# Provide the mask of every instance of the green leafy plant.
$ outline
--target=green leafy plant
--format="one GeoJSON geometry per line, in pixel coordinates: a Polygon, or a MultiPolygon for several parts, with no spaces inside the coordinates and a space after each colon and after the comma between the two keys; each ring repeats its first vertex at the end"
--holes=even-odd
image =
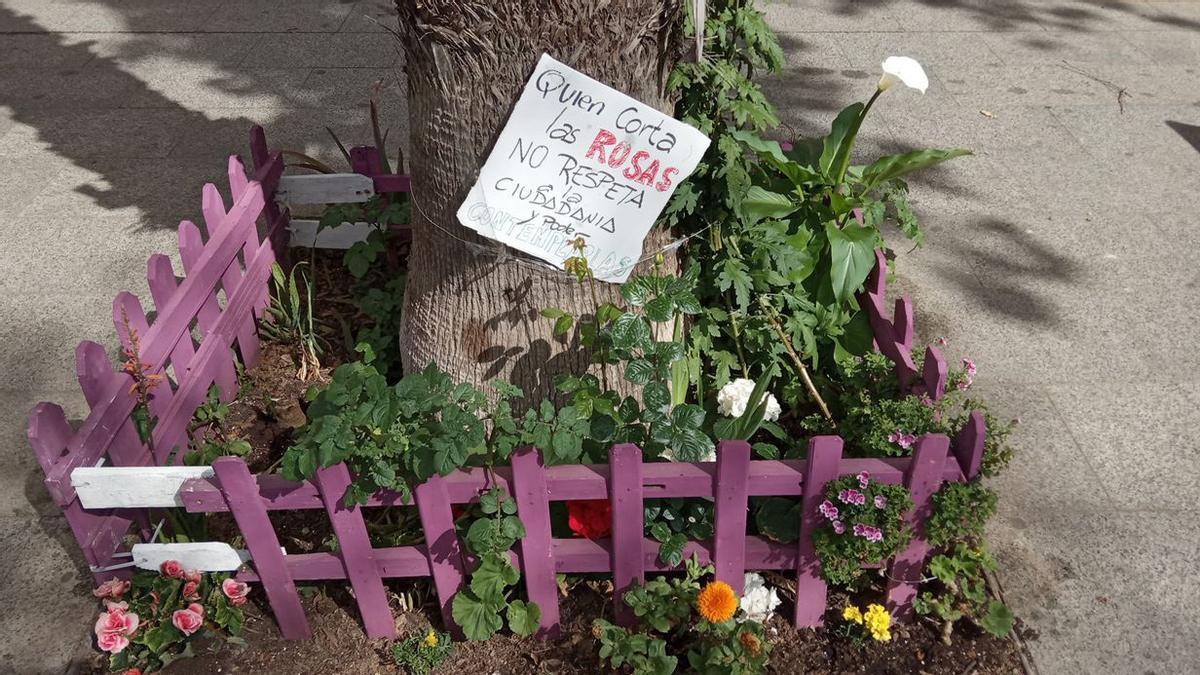
{"type": "Polygon", "coordinates": [[[319,355],[324,350],[324,341],[317,332],[313,314],[312,286],[302,268],[303,263],[297,263],[287,275],[277,263],[272,266],[273,283],[270,295],[270,303],[267,309],[269,319],[261,322],[260,327],[264,335],[269,339],[292,347],[296,353],[295,357],[299,368],[297,375],[303,381],[318,374],[320,369],[319,355]]]}
{"type": "Polygon", "coordinates": [[[956,543],[975,543],[983,541],[985,524],[996,512],[998,498],[995,492],[976,481],[971,483],[945,483],[933,497],[933,510],[926,524],[926,536],[931,545],[938,547],[946,547],[956,543]]]}
{"type": "Polygon", "coordinates": [[[711,501],[698,498],[674,498],[658,500],[646,500],[644,507],[644,523],[646,533],[660,544],[658,557],[663,563],[673,567],[680,565],[683,561],[684,549],[689,540],[703,540],[711,538],[714,533],[714,509],[711,501]]]}
{"type": "Polygon", "coordinates": [[[1010,609],[999,600],[991,598],[988,592],[985,573],[995,569],[995,560],[982,548],[958,544],[949,552],[934,556],[928,563],[928,570],[937,580],[939,591],[924,590],[914,601],[914,608],[919,614],[935,616],[942,621],[942,641],[949,645],[955,622],[961,619],[969,619],[996,637],[1006,637],[1016,622],[1010,609]]]}
{"type": "Polygon", "coordinates": [[[881,484],[863,473],[856,476],[846,476],[828,483],[825,491],[826,499],[818,508],[826,523],[813,534],[814,545],[821,564],[822,577],[829,583],[846,587],[851,586],[861,578],[864,565],[880,564],[902,550],[910,542],[911,532],[903,516],[914,507],[908,490],[902,486],[881,484]]]}
{"type": "Polygon", "coordinates": [[[696,630],[698,638],[688,652],[688,662],[692,670],[701,675],[752,675],[766,672],[771,646],[766,637],[763,624],[750,620],[739,622],[733,620],[717,623],[702,620],[697,623],[696,630]]]}
{"type": "Polygon", "coordinates": [[[486,640],[503,627],[505,617],[511,630],[520,635],[532,635],[537,629],[541,620],[541,611],[537,604],[511,597],[509,589],[518,585],[520,573],[508,559],[508,552],[517,541],[525,536],[525,530],[518,516],[515,502],[500,488],[494,488],[480,496],[480,507],[485,517],[476,520],[469,526],[465,540],[470,551],[479,557],[479,563],[472,573],[469,587],[456,594],[452,602],[452,616],[470,640],[486,640]]]}
{"type": "Polygon", "coordinates": [[[679,658],[667,654],[667,641],[641,632],[634,632],[598,618],[593,625],[593,635],[600,643],[599,656],[614,670],[626,669],[634,675],[670,675],[675,672],[679,658]]]}
{"type": "Polygon", "coordinates": [[[229,406],[220,399],[220,387],[214,383],[209,389],[205,401],[193,412],[193,418],[189,427],[189,431],[193,431],[201,427],[210,426],[220,428],[228,415],[230,410],[229,406]]]}
{"type": "Polygon", "coordinates": [[[486,437],[484,424],[479,415],[486,400],[483,394],[469,385],[454,385],[448,376],[432,364],[423,371],[406,376],[393,386],[372,366],[373,356],[369,347],[361,344],[364,359],[338,366],[325,389],[309,389],[308,424],[302,428],[296,444],[287,450],[282,461],[282,474],[290,480],[310,479],[318,468],[346,462],[355,478],[345,497],[347,503],[365,503],[371,494],[382,488],[397,490],[407,499],[411,496],[411,486],[435,474],[442,475],[465,465],[472,456],[484,453],[486,437]]]}
{"type": "Polygon", "coordinates": [[[220,440],[204,438],[193,442],[193,449],[184,456],[184,464],[190,466],[205,466],[210,465],[218,458],[224,456],[232,456],[245,457],[251,452],[252,448],[249,442],[242,439],[236,438],[225,440],[220,440]]]}
{"type": "Polygon", "coordinates": [[[414,633],[403,640],[393,644],[391,652],[394,663],[410,675],[427,675],[443,662],[453,653],[454,647],[449,634],[437,632],[431,629],[425,633],[414,633]]]}

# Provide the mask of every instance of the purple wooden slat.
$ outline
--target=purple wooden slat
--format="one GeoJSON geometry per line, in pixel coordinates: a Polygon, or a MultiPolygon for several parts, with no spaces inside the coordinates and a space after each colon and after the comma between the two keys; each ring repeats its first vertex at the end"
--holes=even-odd
{"type": "MultiPolygon", "coordinates": [[[[696,464],[672,462],[643,464],[643,498],[688,497],[713,498],[713,478],[716,463],[696,464]]],[[[552,501],[608,498],[609,465],[563,465],[546,468],[548,499],[552,501]]],[[[755,460],[750,462],[748,496],[797,496],[802,494],[806,462],[802,460],[755,460]]],[[[317,488],[308,482],[297,483],[285,480],[277,475],[259,476],[260,490],[268,510],[323,509],[317,488]]],[[[838,475],[855,475],[866,470],[878,483],[901,484],[910,458],[847,458],[839,464],[838,475]]],[[[472,502],[489,484],[482,468],[455,471],[442,479],[451,502],[456,504],[472,502]]],[[[227,510],[216,486],[203,478],[186,481],[181,495],[185,506],[191,512],[221,512],[227,510]]],[[[391,491],[381,491],[368,499],[367,507],[394,506],[406,503],[399,494],[391,491]]],[[[944,481],[962,481],[962,473],[958,462],[953,458],[947,458],[943,473],[944,481]]],[[[498,466],[494,471],[497,486],[507,490],[511,477],[510,469],[498,466]]]]}
{"type": "MultiPolygon", "coordinates": [[[[62,508],[63,514],[88,564],[93,568],[108,566],[114,564],[114,555],[122,545],[122,540],[133,521],[125,515],[110,509],[85,510],[76,498],[62,508]]],[[[61,407],[50,403],[39,403],[31,412],[28,420],[27,437],[44,472],[49,472],[57,463],[68,446],[72,435],[72,430],[61,407]]],[[[92,574],[98,583],[110,578],[129,575],[126,571],[122,573],[114,572],[100,572],[92,574]]]]}
{"type": "Polygon", "coordinates": [[[265,235],[270,242],[277,262],[285,269],[289,269],[288,248],[290,233],[287,226],[288,217],[286,209],[281,210],[274,199],[279,179],[283,170],[283,163],[281,155],[278,151],[273,153],[269,150],[263,128],[256,124],[250,131],[250,140],[251,156],[255,170],[255,180],[261,184],[266,200],[263,213],[267,227],[265,235]]]}
{"type": "Polygon", "coordinates": [[[877,249],[875,252],[875,265],[865,285],[866,293],[882,298],[886,296],[887,280],[887,260],[882,250],[877,249]]]}
{"type": "Polygon", "coordinates": [[[717,451],[717,468],[714,479],[715,511],[714,558],[715,578],[729,584],[740,597],[744,589],[746,524],[748,512],[748,482],[751,446],[745,441],[725,441],[719,444],[717,451]]]}
{"type": "Polygon", "coordinates": [[[226,500],[241,531],[283,636],[293,640],[310,638],[311,633],[295,584],[286,565],[279,541],[257,491],[257,486],[244,461],[236,457],[220,457],[212,465],[226,500]]]}
{"type": "Polygon", "coordinates": [[[614,594],[614,612],[617,623],[626,626],[632,625],[635,619],[632,609],[623,600],[624,594],[634,585],[644,583],[644,519],[642,485],[642,452],[637,446],[630,444],[622,444],[611,447],[609,455],[611,469],[610,490],[612,529],[612,563],[614,594]]]}
{"type": "Polygon", "coordinates": [[[910,296],[904,296],[895,301],[893,319],[893,326],[896,344],[906,352],[911,352],[914,335],[912,301],[910,296]]]}
{"type": "Polygon", "coordinates": [[[185,431],[196,409],[205,400],[214,369],[231,364],[228,347],[238,326],[239,318],[248,316],[259,287],[267,282],[273,257],[270,245],[263,244],[255,253],[246,271],[245,280],[229,299],[226,311],[219,317],[210,334],[210,338],[204,341],[193,360],[195,364],[193,377],[182,383],[170,407],[160,420],[153,433],[156,444],[160,439],[171,438],[185,431]]]}
{"type": "MultiPolygon", "coordinates": [[[[140,342],[149,331],[149,323],[137,296],[127,291],[121,291],[113,300],[113,315],[114,327],[124,349],[131,351],[133,347],[125,323],[126,318],[129,323],[129,327],[137,333],[140,342]]],[[[152,417],[161,417],[169,405],[172,398],[171,387],[164,382],[150,390],[147,406],[152,417]]],[[[145,359],[139,353],[138,358],[148,363],[147,374],[162,374],[166,362],[151,362],[145,359]]],[[[134,384],[131,376],[126,376],[130,385],[134,384]]],[[[143,343],[142,352],[146,351],[143,343]]]]}
{"type": "Polygon", "coordinates": [[[373,176],[375,190],[378,193],[407,193],[411,192],[411,180],[409,176],[397,175],[392,175],[378,176],[373,176]]]}
{"type": "Polygon", "coordinates": [[[454,528],[451,506],[444,482],[440,476],[435,475],[415,489],[415,497],[428,549],[429,562],[445,626],[457,640],[463,638],[462,630],[453,620],[451,604],[454,596],[464,587],[465,571],[461,548],[454,528]]]}
{"type": "Polygon", "coordinates": [[[843,444],[842,439],[836,436],[818,436],[810,440],[801,509],[799,541],[797,546],[796,569],[797,582],[794,625],[798,627],[820,627],[826,607],[827,587],[820,570],[820,562],[816,554],[812,534],[823,525],[823,519],[817,508],[824,498],[825,484],[838,476],[843,444]]]}
{"type": "MultiPolygon", "coordinates": [[[[249,187],[249,179],[244,165],[240,157],[236,155],[231,155],[228,160],[227,170],[232,200],[237,202],[249,187]]],[[[261,243],[257,225],[246,226],[246,241],[243,250],[243,263],[252,251],[256,251],[261,243]]],[[[269,303],[269,286],[264,286],[258,300],[254,303],[253,314],[256,319],[260,319],[269,303]]],[[[251,368],[257,360],[257,350],[251,360],[243,351],[243,360],[246,364],[247,369],[251,368]]]]}
{"type": "Polygon", "coordinates": [[[971,412],[966,423],[956,436],[952,445],[954,455],[960,466],[965,481],[975,480],[980,471],[986,438],[986,417],[982,411],[976,410],[971,412]]]}
{"type": "MultiPolygon", "coordinates": [[[[127,376],[115,372],[104,347],[96,342],[82,341],[76,349],[76,370],[77,378],[86,401],[90,407],[98,406],[108,388],[116,381],[127,387],[132,382],[127,376]]],[[[127,419],[115,436],[108,454],[114,466],[151,466],[156,464],[149,450],[140,440],[132,419],[127,419]]]]}
{"type": "Polygon", "coordinates": [[[512,488],[520,517],[527,534],[520,542],[524,579],[529,599],[538,605],[541,611],[541,622],[536,636],[543,639],[553,639],[559,637],[559,619],[558,590],[551,539],[551,528],[544,467],[541,456],[534,447],[522,447],[512,455],[512,488]]]}
{"type": "MultiPolygon", "coordinates": [[[[229,235],[234,229],[229,228],[219,235],[205,250],[197,264],[197,271],[186,278],[168,306],[159,309],[159,317],[143,340],[144,359],[150,363],[163,362],[202,305],[208,290],[215,286],[222,266],[236,254],[236,243],[229,235]]],[[[70,442],[69,451],[48,474],[44,485],[59,505],[68,505],[76,494],[70,484],[70,473],[78,466],[92,465],[106,451],[114,436],[133,410],[134,401],[125,388],[116,383],[105,395],[70,442]]],[[[234,220],[255,219],[263,206],[261,190],[253,184],[227,216],[234,220]]],[[[181,397],[178,392],[172,403],[172,409],[179,407],[181,397]]],[[[265,274],[261,283],[269,276],[269,267],[259,271],[265,274]]],[[[205,345],[216,350],[215,340],[205,345]]],[[[194,406],[185,413],[190,418],[194,406]]],[[[230,304],[239,302],[237,294],[230,304]]]]}
{"type": "Polygon", "coordinates": [[[949,448],[949,439],[944,435],[927,434],[918,440],[905,482],[912,496],[914,507],[907,520],[912,528],[913,538],[909,546],[895,557],[890,568],[886,607],[896,621],[909,621],[913,613],[912,602],[916,595],[923,572],[924,562],[929,550],[929,545],[925,538],[926,523],[932,512],[932,496],[938,489],[942,481],[940,469],[944,464],[949,448]]]}
{"type": "MultiPolygon", "coordinates": [[[[170,258],[164,254],[153,254],[148,261],[147,281],[156,307],[166,307],[175,292],[179,283],[170,258]]],[[[169,355],[177,384],[187,377],[192,359],[195,353],[195,347],[190,332],[182,334],[169,355]]]]}
{"type": "MultiPolygon", "coordinates": [[[[179,228],[179,246],[180,256],[185,272],[185,276],[191,274],[206,249],[199,228],[190,221],[181,221],[179,228]]],[[[220,317],[221,312],[215,290],[215,281],[195,316],[201,335],[201,344],[208,342],[208,338],[220,317]]],[[[213,379],[219,387],[221,400],[228,402],[237,394],[236,370],[230,357],[217,364],[213,379]]]]}
{"type": "Polygon", "coordinates": [[[944,397],[948,374],[948,366],[940,351],[934,346],[927,346],[923,366],[923,373],[922,378],[926,394],[934,401],[940,400],[944,397]]]}
{"type": "MultiPolygon", "coordinates": [[[[424,545],[375,549],[374,555],[377,568],[383,578],[418,578],[431,576],[427,551],[424,545]]],[[[338,580],[346,578],[346,572],[341,559],[336,554],[328,552],[293,554],[285,556],[285,562],[294,581],[338,580]]],[[[241,582],[257,582],[261,580],[252,569],[244,569],[236,575],[241,582]]]]}
{"type": "Polygon", "coordinates": [[[342,560],[346,576],[350,580],[368,638],[395,638],[395,621],[389,606],[386,590],[373,554],[373,550],[360,508],[345,506],[343,499],[351,482],[349,470],[343,462],[334,466],[318,469],[314,480],[321,492],[332,527],[339,543],[339,556],[342,560]]]}
{"type": "MultiPolygon", "coordinates": [[[[249,312],[243,317],[239,317],[236,333],[237,341],[243,364],[248,368],[258,361],[259,343],[253,315],[249,312]]],[[[210,183],[203,186],[202,209],[206,227],[211,238],[219,228],[223,226],[226,211],[220,194],[215,185],[210,183]]],[[[241,284],[243,275],[241,264],[236,256],[222,274],[221,281],[227,301],[241,284]]],[[[251,255],[258,247],[256,228],[252,223],[239,223],[247,234],[243,234],[242,240],[250,240],[249,248],[244,249],[246,256],[251,255]]]]}

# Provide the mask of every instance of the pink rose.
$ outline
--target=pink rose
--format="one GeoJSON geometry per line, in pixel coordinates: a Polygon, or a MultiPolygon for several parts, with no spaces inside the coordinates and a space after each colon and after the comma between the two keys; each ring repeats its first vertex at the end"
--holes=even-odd
{"type": "Polygon", "coordinates": [[[198,588],[198,582],[192,581],[187,581],[184,585],[182,591],[182,595],[185,600],[192,601],[199,599],[198,588]]]}
{"type": "Polygon", "coordinates": [[[200,604],[194,602],[188,605],[187,609],[203,617],[205,612],[204,607],[200,604]]]}
{"type": "Polygon", "coordinates": [[[100,614],[94,628],[95,634],[99,637],[105,634],[117,634],[125,636],[133,636],[139,624],[139,616],[135,613],[128,613],[119,608],[115,608],[100,614]]]}
{"type": "Polygon", "coordinates": [[[121,653],[129,644],[129,640],[124,636],[117,633],[105,633],[98,636],[97,641],[98,648],[102,651],[114,654],[121,653]]]}
{"type": "Polygon", "coordinates": [[[185,635],[191,635],[201,628],[203,623],[202,608],[200,612],[194,611],[190,608],[199,606],[193,603],[188,609],[178,610],[172,614],[172,624],[185,635]]]}
{"type": "Polygon", "coordinates": [[[243,606],[246,602],[246,598],[249,592],[249,588],[247,584],[239,582],[231,578],[225,579],[222,583],[222,590],[224,594],[229,600],[231,605],[236,606],[243,606]]]}
{"type": "Polygon", "coordinates": [[[155,591],[151,591],[150,594],[152,600],[151,603],[151,611],[156,613],[160,603],[160,599],[159,594],[155,591]]]}
{"type": "Polygon", "coordinates": [[[198,585],[201,581],[202,575],[198,570],[187,570],[184,575],[185,581],[194,583],[198,585]]]}
{"type": "Polygon", "coordinates": [[[184,570],[181,563],[176,560],[167,560],[162,563],[160,567],[161,573],[166,576],[173,578],[182,578],[184,575],[184,570]]]}
{"type": "Polygon", "coordinates": [[[93,590],[93,595],[98,598],[105,599],[118,599],[130,589],[131,583],[127,580],[116,579],[114,578],[106,581],[98,587],[93,590]]]}
{"type": "Polygon", "coordinates": [[[128,610],[128,603],[124,601],[119,602],[105,601],[105,610],[109,612],[117,611],[124,612],[128,610]]]}

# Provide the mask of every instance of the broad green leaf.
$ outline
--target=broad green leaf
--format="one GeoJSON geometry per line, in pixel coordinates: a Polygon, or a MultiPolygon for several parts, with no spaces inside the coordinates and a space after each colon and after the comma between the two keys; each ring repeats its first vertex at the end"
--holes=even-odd
{"type": "Polygon", "coordinates": [[[553,334],[557,337],[562,336],[569,332],[574,322],[574,318],[569,315],[563,315],[556,319],[553,329],[553,334]]]}
{"type": "Polygon", "coordinates": [[[784,218],[799,209],[799,204],[787,195],[769,191],[759,186],[755,185],[750,187],[741,205],[741,210],[751,224],[765,218],[784,218]]]}
{"type": "Polygon", "coordinates": [[[653,378],[655,370],[654,365],[649,361],[645,359],[634,359],[627,363],[624,375],[626,380],[635,384],[644,385],[648,383],[653,378]]]}
{"type": "Polygon", "coordinates": [[[848,164],[851,150],[860,124],[864,103],[856,102],[841,111],[833,122],[830,133],[824,138],[820,162],[820,168],[830,182],[840,182],[848,164]]]}
{"type": "Polygon", "coordinates": [[[454,596],[452,603],[452,617],[457,624],[462,627],[466,637],[472,640],[485,640],[489,638],[502,628],[503,622],[499,612],[501,606],[483,602],[476,598],[470,592],[461,591],[454,596]]]}
{"type": "Polygon", "coordinates": [[[1002,638],[1007,636],[1011,631],[1016,620],[1010,609],[998,600],[994,600],[989,603],[987,612],[979,622],[980,626],[995,637],[1002,638]]]}
{"type": "Polygon", "coordinates": [[[541,618],[540,608],[536,603],[514,600],[509,603],[507,610],[508,623],[511,630],[518,635],[526,636],[531,635],[538,629],[541,618]]]}
{"type": "Polygon", "coordinates": [[[969,149],[925,149],[902,154],[883,157],[866,167],[863,171],[862,181],[865,188],[869,190],[885,182],[918,170],[932,166],[956,157],[973,154],[969,149]]]}
{"type": "Polygon", "coordinates": [[[519,572],[506,560],[501,556],[495,553],[488,553],[479,567],[471,575],[470,585],[471,591],[485,602],[503,602],[503,594],[506,587],[516,584],[519,579],[519,572]]]}
{"type": "Polygon", "coordinates": [[[772,540],[782,543],[790,543],[796,541],[799,537],[800,505],[798,501],[780,497],[770,497],[764,500],[755,516],[756,523],[759,531],[772,540]]]}
{"type": "Polygon", "coordinates": [[[826,234],[831,246],[831,262],[830,277],[835,297],[840,304],[850,299],[866,279],[875,263],[875,250],[880,241],[876,230],[852,222],[839,229],[832,221],[826,224],[826,234]]]}

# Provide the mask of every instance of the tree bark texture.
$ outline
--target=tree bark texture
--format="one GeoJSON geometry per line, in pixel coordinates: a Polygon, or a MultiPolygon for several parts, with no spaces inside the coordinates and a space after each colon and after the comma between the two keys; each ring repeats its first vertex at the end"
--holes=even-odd
{"type": "MultiPolygon", "coordinates": [[[[458,223],[455,216],[543,51],[589,76],[669,114],[672,106],[664,93],[666,78],[678,55],[682,21],[678,0],[396,0],[409,92],[413,213],[413,235],[400,338],[405,369],[410,372],[434,361],[457,380],[478,385],[499,377],[524,388],[529,402],[551,394],[555,374],[587,371],[590,357],[575,341],[552,336],[553,321],[538,314],[543,308],[556,307],[578,316],[590,316],[594,308],[592,290],[564,272],[544,267],[528,256],[482,237],[458,223]]],[[[618,286],[595,281],[595,290],[601,303],[619,298],[618,286]]],[[[643,251],[653,251],[670,241],[670,232],[654,230],[648,237],[643,251]]],[[[674,255],[667,256],[667,269],[674,269],[674,255]]],[[[645,262],[634,271],[644,271],[653,263],[645,262]]]]}

